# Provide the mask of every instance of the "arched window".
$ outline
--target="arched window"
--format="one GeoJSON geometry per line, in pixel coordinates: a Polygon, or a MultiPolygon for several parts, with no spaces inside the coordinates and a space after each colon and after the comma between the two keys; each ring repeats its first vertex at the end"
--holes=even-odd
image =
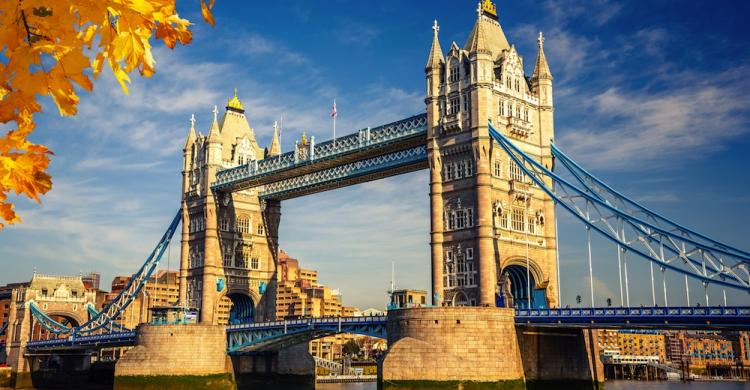
{"type": "Polygon", "coordinates": [[[250,229],[251,221],[249,217],[245,216],[238,216],[236,222],[236,227],[238,232],[241,233],[250,233],[250,229]]]}

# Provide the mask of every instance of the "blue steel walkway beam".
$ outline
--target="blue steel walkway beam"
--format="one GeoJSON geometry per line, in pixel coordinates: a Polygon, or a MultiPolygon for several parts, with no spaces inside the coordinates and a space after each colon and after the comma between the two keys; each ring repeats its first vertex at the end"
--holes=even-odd
{"type": "Polygon", "coordinates": [[[420,114],[415,116],[370,129],[364,129],[346,136],[318,144],[311,142],[304,155],[298,155],[296,151],[286,153],[217,172],[216,181],[210,185],[212,190],[229,192],[242,190],[327,169],[337,166],[399,151],[426,144],[426,114],[420,114]]]}
{"type": "Polygon", "coordinates": [[[597,328],[612,328],[616,329],[631,328],[662,329],[694,329],[717,330],[750,330],[750,307],[670,307],[612,308],[600,308],[528,309],[516,310],[515,322],[518,327],[597,328]]]}
{"type": "Polygon", "coordinates": [[[50,351],[79,350],[96,349],[123,346],[132,346],[136,344],[136,331],[129,331],[127,332],[117,332],[94,335],[80,336],[73,335],[63,338],[44,340],[37,340],[29,341],[26,345],[27,353],[50,351]]]}
{"type": "Polygon", "coordinates": [[[624,252],[632,252],[660,267],[664,270],[671,270],[701,281],[704,285],[715,284],[740,290],[750,292],[750,267],[736,250],[727,250],[696,241],[681,234],[655,225],[636,215],[631,215],[586,189],[581,188],[557,175],[518,148],[515,144],[495,129],[490,122],[489,127],[490,134],[529,178],[556,202],[582,222],[587,228],[592,229],[621,247],[624,252]]]}
{"type": "Polygon", "coordinates": [[[232,354],[240,354],[253,352],[279,350],[298,343],[305,342],[318,338],[340,333],[350,333],[368,335],[373,337],[386,338],[386,316],[374,316],[372,317],[347,317],[315,318],[234,325],[227,326],[227,351],[232,354]]]}
{"type": "Polygon", "coordinates": [[[285,200],[301,196],[325,191],[330,189],[343,187],[428,168],[427,154],[425,146],[421,145],[407,149],[352,162],[327,169],[267,184],[259,194],[262,199],[272,199],[285,200]]]}

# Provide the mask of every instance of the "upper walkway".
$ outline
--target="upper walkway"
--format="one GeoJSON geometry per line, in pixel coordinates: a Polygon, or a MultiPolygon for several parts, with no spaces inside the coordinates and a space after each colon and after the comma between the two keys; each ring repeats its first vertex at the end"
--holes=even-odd
{"type": "Polygon", "coordinates": [[[321,191],[334,186],[343,181],[350,181],[354,184],[378,178],[377,174],[386,171],[391,171],[395,174],[418,169],[426,168],[426,114],[420,114],[408,118],[373,128],[366,128],[340,138],[316,144],[313,136],[307,145],[297,145],[293,151],[217,172],[215,182],[210,185],[213,190],[231,192],[262,186],[267,186],[258,194],[263,198],[286,199],[304,194],[321,191]]]}

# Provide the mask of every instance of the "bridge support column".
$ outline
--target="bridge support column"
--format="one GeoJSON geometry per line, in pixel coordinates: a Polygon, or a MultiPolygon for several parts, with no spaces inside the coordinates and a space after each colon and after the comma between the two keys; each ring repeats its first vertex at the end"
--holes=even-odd
{"type": "Polygon", "coordinates": [[[223,326],[192,324],[190,325],[140,325],[137,330],[137,345],[122,356],[115,366],[115,389],[125,389],[160,388],[183,383],[198,387],[217,389],[234,389],[234,383],[231,372],[231,366],[226,353],[226,333],[223,326]]]}
{"type": "Polygon", "coordinates": [[[523,388],[524,373],[515,332],[514,313],[512,309],[489,307],[440,307],[393,310],[388,312],[387,328],[389,349],[379,363],[379,374],[386,390],[391,385],[398,385],[416,381],[423,382],[460,382],[467,381],[504,384],[510,388],[523,388]]]}
{"type": "Polygon", "coordinates": [[[256,385],[260,387],[267,382],[275,384],[279,383],[292,384],[303,386],[314,386],[316,370],[315,362],[308,350],[308,342],[293,345],[278,351],[258,352],[246,355],[232,357],[232,363],[236,380],[239,388],[252,387],[256,385]]]}
{"type": "Polygon", "coordinates": [[[519,344],[526,380],[530,385],[540,387],[570,388],[595,389],[604,387],[604,369],[600,357],[595,331],[590,329],[528,328],[524,327],[517,330],[519,344]]]}

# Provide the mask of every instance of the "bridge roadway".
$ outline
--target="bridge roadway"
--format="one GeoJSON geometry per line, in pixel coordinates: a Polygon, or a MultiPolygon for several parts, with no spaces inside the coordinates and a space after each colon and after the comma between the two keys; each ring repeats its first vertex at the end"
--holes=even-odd
{"type": "MultiPolygon", "coordinates": [[[[653,307],[619,308],[610,307],[606,308],[571,308],[516,310],[515,325],[522,327],[585,328],[610,329],[685,329],[708,330],[750,330],[750,307],[653,307]]],[[[338,333],[351,333],[386,338],[387,316],[345,317],[315,318],[230,325],[227,329],[227,352],[234,354],[268,350],[278,350],[294,344],[338,333]]],[[[72,336],[68,338],[30,341],[27,345],[27,353],[40,353],[76,349],[92,349],[136,345],[136,331],[114,332],[88,336],[72,336]]]]}

